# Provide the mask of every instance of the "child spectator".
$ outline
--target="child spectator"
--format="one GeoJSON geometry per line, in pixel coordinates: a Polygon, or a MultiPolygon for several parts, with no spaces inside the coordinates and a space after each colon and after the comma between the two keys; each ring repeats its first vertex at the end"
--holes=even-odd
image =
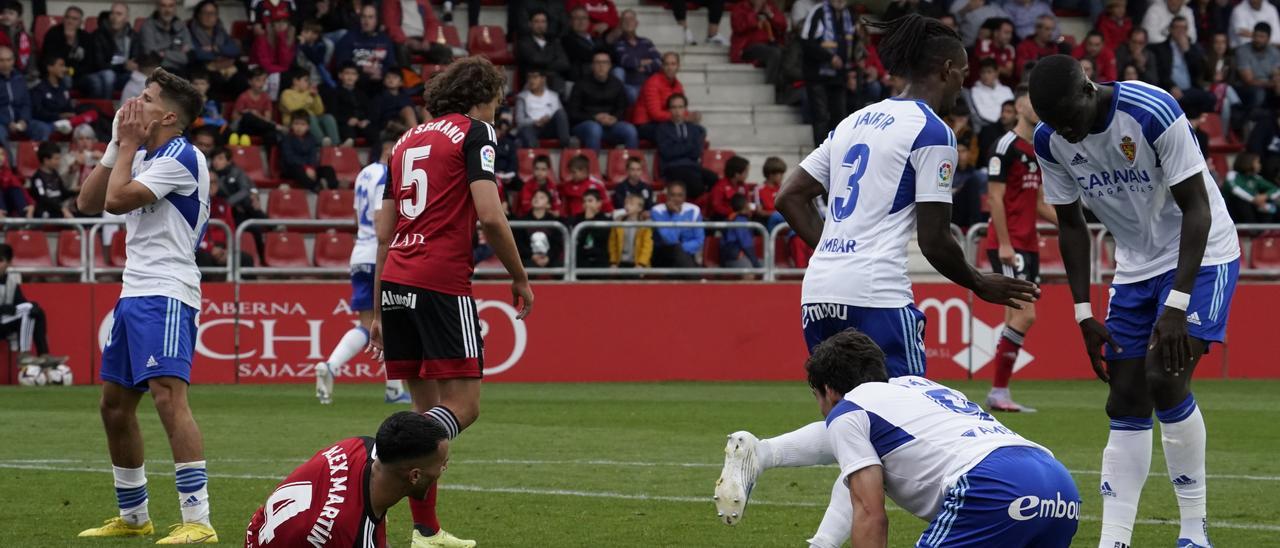
{"type": "MultiPolygon", "coordinates": [[[[584,229],[577,240],[576,261],[579,268],[604,268],[610,265],[609,258],[608,243],[610,236],[610,229],[606,227],[584,229]]],[[[603,193],[595,189],[589,189],[584,192],[582,198],[582,213],[573,217],[571,221],[572,226],[589,221],[608,221],[612,218],[601,210],[604,203],[603,193]]]]}
{"type": "Polygon", "coordinates": [[[531,210],[533,196],[539,191],[547,192],[550,210],[558,215],[564,211],[562,202],[553,180],[551,178],[551,161],[548,155],[538,155],[533,162],[533,175],[531,179],[524,181],[522,186],[519,207],[514,208],[516,215],[525,215],[531,210]]]}
{"type": "Polygon", "coordinates": [[[755,198],[757,218],[766,219],[774,215],[776,211],[775,200],[787,168],[785,162],[779,157],[768,157],[763,165],[764,182],[756,188],[756,194],[755,198]]]}
{"type": "MultiPolygon", "coordinates": [[[[232,162],[231,152],[226,147],[217,147],[207,159],[211,170],[211,181],[215,176],[219,182],[216,192],[211,185],[211,195],[215,194],[221,197],[230,208],[234,225],[239,224],[251,219],[267,219],[267,215],[261,208],[256,187],[244,171],[232,162]]],[[[252,235],[259,250],[265,249],[263,231],[261,225],[247,229],[252,235]]]]}
{"type": "Polygon", "coordinates": [[[353,63],[347,63],[338,69],[338,85],[326,87],[325,107],[336,119],[340,138],[343,146],[353,146],[356,138],[363,137],[369,142],[375,141],[370,136],[371,121],[368,108],[369,98],[357,85],[359,78],[359,71],[353,63]]]}
{"type": "Polygon", "coordinates": [[[296,61],[297,65],[308,72],[312,80],[319,82],[326,87],[334,87],[336,84],[328,69],[329,63],[332,58],[334,50],[334,43],[323,37],[323,27],[318,21],[305,21],[298,35],[296,61]]]}
{"type": "Polygon", "coordinates": [[[61,149],[59,144],[52,142],[44,142],[37,148],[37,156],[40,166],[30,179],[28,191],[35,201],[34,207],[28,210],[27,218],[70,218],[74,216],[67,204],[68,195],[65,191],[62,176],[59,170],[61,163],[61,149]]]}
{"type": "Polygon", "coordinates": [[[45,60],[45,77],[30,91],[33,119],[49,125],[60,134],[70,134],[74,127],[82,123],[90,123],[97,119],[97,111],[90,109],[83,114],[77,115],[70,96],[70,88],[67,83],[67,68],[62,57],[52,57],[45,60]]]}
{"type": "Polygon", "coordinates": [[[1014,95],[1011,89],[999,80],[998,66],[996,60],[991,58],[984,58],[979,63],[979,78],[970,91],[970,96],[974,106],[975,113],[984,126],[998,121],[1001,113],[1003,104],[1014,99],[1014,95]]]}
{"type": "Polygon", "coordinates": [[[78,193],[80,184],[100,161],[102,155],[96,133],[92,126],[83,123],[75,128],[72,135],[72,143],[67,154],[63,154],[61,170],[65,187],[74,193],[78,193]]]}
{"type": "Polygon", "coordinates": [[[401,133],[417,125],[417,116],[412,104],[409,94],[402,89],[403,80],[401,74],[398,70],[387,72],[382,78],[384,89],[374,100],[374,109],[375,115],[373,119],[371,134],[379,135],[386,130],[401,133]]]}
{"type": "Polygon", "coordinates": [[[624,208],[626,198],[632,194],[639,195],[644,201],[642,210],[646,211],[653,206],[653,195],[651,187],[644,179],[643,161],[640,157],[628,156],[626,162],[626,178],[618,182],[614,189],[613,202],[615,210],[624,208]]]}
{"type": "MultiPolygon", "coordinates": [[[[758,268],[762,265],[755,252],[754,237],[756,233],[750,229],[745,227],[727,229],[723,231],[723,236],[720,243],[720,266],[727,268],[758,268]]],[[[751,205],[744,194],[737,194],[732,197],[730,204],[734,211],[731,222],[738,223],[750,223],[751,205]]]]}
{"type": "MultiPolygon", "coordinates": [[[[315,85],[305,71],[298,70],[289,75],[290,87],[281,92],[280,101],[280,113],[291,113],[301,111],[307,113],[312,134],[323,146],[331,146],[341,141],[336,122],[333,116],[325,113],[325,107],[315,85]]],[[[282,123],[289,124],[291,119],[286,116],[282,123]]]]}
{"type": "Polygon", "coordinates": [[[44,311],[37,303],[28,300],[23,294],[21,288],[21,274],[9,271],[14,252],[8,244],[0,244],[0,337],[7,337],[18,334],[20,356],[18,361],[20,365],[40,365],[46,367],[53,367],[67,362],[68,357],[51,355],[47,335],[47,323],[44,311]],[[30,353],[34,346],[35,354],[30,353]]]}
{"type": "Polygon", "coordinates": [[[37,49],[32,36],[25,28],[23,17],[23,2],[15,0],[5,0],[0,3],[0,41],[0,45],[10,47],[15,57],[15,66],[19,72],[26,72],[37,49]]]}
{"type": "Polygon", "coordinates": [[[732,198],[740,195],[745,197],[747,193],[746,182],[746,175],[749,169],[749,161],[743,156],[733,156],[726,161],[724,169],[724,177],[714,185],[710,194],[710,219],[719,221],[732,219],[737,209],[731,205],[732,198]]]}
{"type": "MultiPolygon", "coordinates": [[[[209,219],[221,221],[230,228],[224,231],[219,227],[207,230],[195,253],[197,265],[201,267],[226,267],[228,263],[228,231],[234,235],[236,226],[231,207],[221,192],[219,176],[211,172],[209,191],[210,204],[209,219]]],[[[239,253],[240,267],[253,267],[253,261],[250,254],[242,250],[239,253]]]]}
{"type": "Polygon", "coordinates": [[[1277,204],[1280,200],[1280,188],[1261,175],[1262,163],[1258,155],[1250,152],[1242,152],[1236,158],[1233,165],[1234,171],[1228,175],[1226,189],[1230,195],[1228,202],[1234,220],[1239,223],[1271,223],[1276,216],[1277,204]]]}
{"type": "MultiPolygon", "coordinates": [[[[564,238],[562,232],[554,228],[541,227],[520,229],[514,231],[518,249],[524,265],[531,268],[554,268],[562,264],[564,238]]],[[[552,195],[546,191],[540,189],[533,192],[528,213],[516,219],[524,221],[559,221],[558,215],[552,210],[552,195]]]]}
{"type": "Polygon", "coordinates": [[[293,64],[295,55],[295,39],[293,30],[288,19],[274,19],[266,32],[256,34],[251,51],[251,62],[257,65],[268,74],[267,85],[267,94],[275,101],[282,86],[281,75],[290,69],[293,64]]]}
{"type": "Polygon", "coordinates": [[[0,218],[26,216],[28,206],[23,181],[9,161],[8,151],[0,146],[0,218]]]}
{"type": "Polygon", "coordinates": [[[230,114],[233,134],[231,144],[235,146],[247,146],[249,142],[248,136],[252,135],[261,137],[268,148],[278,142],[279,136],[284,130],[283,126],[275,122],[274,105],[266,91],[268,76],[262,68],[256,68],[251,72],[249,88],[236,99],[230,114]],[[241,139],[236,139],[236,133],[241,134],[241,139]]]}
{"type": "MultiPolygon", "coordinates": [[[[650,268],[653,250],[653,236],[652,229],[647,227],[616,227],[611,229],[609,244],[609,255],[610,265],[615,268],[650,268]]],[[[644,216],[646,199],[638,194],[628,194],[624,200],[625,215],[621,220],[629,222],[637,222],[645,220],[644,216]]]]}
{"type": "Polygon", "coordinates": [[[521,146],[528,148],[538,148],[540,138],[557,138],[560,148],[568,148],[570,144],[569,118],[556,91],[547,88],[547,79],[541,68],[531,68],[527,71],[526,89],[517,94],[515,109],[515,120],[520,136],[521,146]]]}
{"type": "Polygon", "coordinates": [[[197,119],[192,123],[191,128],[212,127],[220,133],[228,123],[221,113],[221,105],[216,101],[209,98],[210,81],[208,73],[201,71],[193,71],[190,80],[194,88],[199,92],[202,99],[203,107],[197,119]]]}
{"type": "MultiPolygon", "coordinates": [[[[572,158],[569,163],[569,179],[561,183],[559,190],[564,202],[563,212],[568,216],[574,217],[583,213],[583,202],[585,194],[591,190],[595,190],[602,198],[607,192],[605,185],[598,179],[590,174],[590,163],[586,156],[581,154],[572,158]]],[[[604,212],[611,212],[613,208],[611,201],[602,205],[604,212]]]]}
{"type": "Polygon", "coordinates": [[[297,111],[291,114],[290,132],[281,145],[281,159],[285,178],[292,180],[300,186],[316,193],[323,188],[336,189],[340,185],[332,167],[320,164],[320,144],[311,133],[308,115],[305,111],[297,111]]]}

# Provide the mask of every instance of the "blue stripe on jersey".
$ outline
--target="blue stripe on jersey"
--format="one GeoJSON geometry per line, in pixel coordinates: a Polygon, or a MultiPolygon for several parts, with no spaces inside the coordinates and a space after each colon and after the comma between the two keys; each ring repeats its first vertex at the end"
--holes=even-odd
{"type": "Polygon", "coordinates": [[[904,165],[903,172],[889,213],[893,214],[898,212],[915,202],[916,174],[912,161],[909,155],[904,165]]]}
{"type": "Polygon", "coordinates": [[[956,142],[952,130],[927,106],[921,102],[915,102],[924,115],[925,122],[912,146],[912,151],[931,146],[943,146],[956,147],[956,142]]]}
{"type": "Polygon", "coordinates": [[[862,408],[853,402],[846,399],[843,399],[834,406],[826,418],[826,423],[828,427],[834,420],[847,413],[855,411],[862,410],[862,408]]]}
{"type": "Polygon", "coordinates": [[[1171,96],[1161,91],[1150,90],[1133,84],[1117,84],[1117,93],[1119,97],[1117,109],[1126,113],[1139,122],[1145,140],[1154,147],[1155,142],[1183,113],[1171,96]]]}
{"type": "Polygon", "coordinates": [[[1060,163],[1053,157],[1050,146],[1050,141],[1054,132],[1053,128],[1042,122],[1036,125],[1033,139],[1033,143],[1036,155],[1042,160],[1056,164],[1060,163]]]}
{"type": "Polygon", "coordinates": [[[191,195],[179,195],[173,192],[165,195],[165,199],[169,201],[182,215],[190,227],[194,230],[199,220],[200,204],[198,197],[198,189],[192,191],[191,195]]]}
{"type": "Polygon", "coordinates": [[[199,153],[196,148],[184,139],[174,141],[176,146],[169,156],[175,158],[184,167],[189,171],[195,181],[199,182],[199,163],[196,155],[199,153]]]}
{"type": "Polygon", "coordinates": [[[864,411],[867,415],[870,427],[870,440],[879,457],[883,457],[904,444],[914,440],[913,436],[874,413],[865,410],[852,401],[842,399],[831,411],[825,420],[828,428],[832,422],[845,414],[856,411],[864,411]]]}

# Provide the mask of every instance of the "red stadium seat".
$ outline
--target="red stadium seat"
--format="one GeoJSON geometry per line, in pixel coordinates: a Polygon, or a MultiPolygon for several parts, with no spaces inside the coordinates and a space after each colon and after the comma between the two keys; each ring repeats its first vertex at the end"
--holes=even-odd
{"type": "Polygon", "coordinates": [[[728,159],[732,158],[736,155],[732,150],[722,149],[710,149],[703,151],[702,160],[703,167],[712,171],[719,177],[723,177],[724,166],[728,159]]]}
{"type": "Polygon", "coordinates": [[[274,189],[269,193],[267,211],[268,217],[274,219],[313,219],[307,200],[305,191],[282,187],[274,189]]]}
{"type": "Polygon", "coordinates": [[[1250,254],[1251,258],[1250,262],[1252,268],[1259,269],[1280,269],[1280,237],[1274,236],[1260,236],[1252,239],[1250,254]]]}
{"type": "Polygon", "coordinates": [[[14,256],[11,264],[20,267],[46,267],[53,266],[53,261],[44,232],[37,230],[11,230],[6,233],[6,243],[12,247],[14,256]]]}
{"type": "Polygon", "coordinates": [[[665,180],[662,176],[662,168],[660,162],[660,155],[655,154],[653,158],[652,171],[652,179],[650,182],[654,189],[655,190],[663,189],[665,185],[665,180]]]}
{"type": "Polygon", "coordinates": [[[516,61],[511,53],[506,40],[505,31],[501,27],[495,26],[481,25],[469,29],[467,49],[470,54],[485,57],[493,63],[499,65],[510,65],[516,61]]]}
{"type": "Polygon", "coordinates": [[[113,118],[115,114],[116,110],[114,101],[110,99],[77,98],[75,102],[79,105],[83,105],[92,106],[103,118],[113,118]]]}
{"type": "Polygon", "coordinates": [[[115,267],[124,267],[127,258],[125,246],[126,246],[126,232],[123,228],[119,228],[113,233],[110,246],[109,261],[110,266],[115,267]]]}
{"type": "Polygon", "coordinates": [[[135,17],[134,28],[135,32],[140,32],[142,27],[145,22],[147,18],[146,16],[135,17]]]}
{"type": "Polygon", "coordinates": [[[526,148],[517,150],[518,161],[517,176],[523,179],[527,179],[533,176],[533,163],[535,158],[540,155],[546,155],[550,158],[550,150],[537,148],[535,149],[526,148]]]}
{"type": "Polygon", "coordinates": [[[976,250],[975,267],[982,272],[989,272],[991,269],[991,262],[984,244],[981,240],[978,245],[978,249],[976,250]]]}
{"type": "MultiPolygon", "coordinates": [[[[81,232],[74,230],[61,230],[58,237],[56,261],[59,267],[79,267],[83,264],[81,256],[82,239],[81,232]]],[[[94,266],[105,267],[107,264],[102,243],[100,238],[94,238],[94,266]]]]}
{"type": "Polygon", "coordinates": [[[707,268],[714,268],[720,266],[720,260],[719,247],[720,241],[717,236],[706,236],[703,247],[703,266],[707,268]]]}
{"type": "Polygon", "coordinates": [[[259,264],[261,255],[255,238],[251,232],[243,232],[240,238],[239,246],[241,251],[249,254],[255,267],[259,264]]]}
{"type": "Polygon", "coordinates": [[[252,23],[247,20],[238,20],[233,22],[230,27],[230,36],[234,39],[243,43],[251,43],[253,38],[252,23]]]}
{"type": "Polygon", "coordinates": [[[232,159],[234,164],[241,168],[255,185],[260,188],[273,188],[279,185],[279,181],[268,174],[261,147],[254,145],[239,147],[228,147],[232,152],[232,159]]]}
{"type": "Polygon", "coordinates": [[[437,74],[444,71],[447,67],[447,65],[432,64],[424,64],[420,66],[419,72],[423,81],[424,82],[428,82],[437,74]]]}
{"type": "MultiPolygon", "coordinates": [[[[346,189],[338,190],[323,190],[317,196],[317,218],[328,220],[349,220],[353,218],[354,212],[354,191],[346,189]]],[[[381,196],[373,199],[381,200],[381,196]]]]}
{"type": "Polygon", "coordinates": [[[37,50],[42,50],[44,39],[50,28],[60,23],[62,18],[61,16],[40,15],[35,17],[32,28],[32,38],[34,39],[37,50]]]}
{"type": "Polygon", "coordinates": [[[97,29],[98,25],[98,16],[89,16],[84,19],[83,29],[86,33],[91,34],[97,29]]]}
{"type": "Polygon", "coordinates": [[[1062,258],[1060,250],[1057,236],[1041,236],[1039,241],[1040,253],[1040,269],[1042,273],[1061,273],[1065,272],[1065,265],[1062,258]]]}
{"type": "Polygon", "coordinates": [[[1220,115],[1216,113],[1206,113],[1201,117],[1200,129],[1209,134],[1209,146],[1211,153],[1234,153],[1243,150],[1243,146],[1239,141],[1234,134],[1224,134],[1223,126],[1223,122],[1220,115]]]}
{"type": "Polygon", "coordinates": [[[329,166],[333,168],[340,182],[353,183],[363,167],[355,147],[326,146],[321,149],[320,159],[321,165],[329,166]]]}
{"type": "Polygon", "coordinates": [[[611,188],[626,177],[626,162],[628,158],[634,157],[640,159],[642,165],[642,169],[647,172],[643,151],[636,149],[622,149],[614,148],[609,150],[607,170],[607,177],[606,184],[611,188]]]}
{"type": "Polygon", "coordinates": [[[354,246],[354,238],[351,233],[339,232],[327,232],[316,236],[315,243],[315,261],[317,267],[338,268],[345,268],[349,266],[352,250],[354,246]]]}
{"type": "Polygon", "coordinates": [[[787,244],[787,238],[785,237],[786,231],[783,231],[774,242],[774,263],[776,267],[783,268],[788,268],[791,266],[789,261],[790,257],[790,253],[787,244]]]}
{"type": "Polygon", "coordinates": [[[436,24],[427,28],[426,32],[426,36],[431,38],[431,40],[437,43],[442,43],[452,48],[462,48],[462,43],[457,28],[451,24],[445,25],[436,24]]]}
{"type": "Polygon", "coordinates": [[[39,168],[39,162],[37,154],[39,146],[42,142],[34,141],[15,141],[14,144],[17,150],[16,166],[18,174],[24,181],[30,178],[39,168]]]}
{"type": "Polygon", "coordinates": [[[312,265],[307,253],[304,238],[301,234],[290,232],[270,232],[265,235],[265,246],[264,261],[267,267],[307,267],[312,265]]]}
{"type": "Polygon", "coordinates": [[[590,175],[600,178],[601,174],[597,152],[593,149],[577,148],[567,148],[561,150],[561,155],[559,172],[561,180],[568,180],[569,170],[569,163],[575,156],[580,155],[586,156],[589,162],[589,171],[590,175]]]}

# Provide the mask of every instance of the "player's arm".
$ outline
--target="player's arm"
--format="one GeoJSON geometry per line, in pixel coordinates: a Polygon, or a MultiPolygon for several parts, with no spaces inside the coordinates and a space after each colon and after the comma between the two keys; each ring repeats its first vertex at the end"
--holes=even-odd
{"type": "Polygon", "coordinates": [[[987,197],[990,214],[989,230],[994,231],[999,247],[999,256],[1001,261],[1012,265],[1014,255],[1008,228],[1007,215],[1004,205],[1007,171],[1012,166],[1006,163],[1010,160],[1007,155],[998,153],[991,158],[988,167],[989,180],[987,197]]]}
{"type": "MultiPolygon", "coordinates": [[[[104,207],[107,212],[114,214],[124,214],[145,205],[155,202],[159,197],[152,189],[133,178],[132,169],[111,169],[108,178],[104,207]]],[[[159,122],[153,121],[145,127],[142,120],[142,102],[134,101],[125,104],[118,114],[119,120],[117,130],[119,141],[119,151],[116,165],[131,166],[138,149],[143,145],[146,137],[159,122]]]]}
{"type": "Polygon", "coordinates": [[[470,184],[470,191],[482,232],[513,281],[511,288],[514,306],[518,309],[517,319],[523,319],[530,314],[534,303],[534,296],[503,207],[494,170],[496,153],[495,132],[487,123],[480,122],[470,128],[463,144],[463,150],[467,180],[470,184]]]}
{"type": "Polygon", "coordinates": [[[828,138],[803,161],[784,181],[775,198],[775,209],[780,212],[792,230],[808,245],[813,248],[817,248],[823,231],[824,222],[815,202],[815,198],[827,194],[828,190],[830,138],[828,138]]]}
{"type": "MultiPolygon", "coordinates": [[[[118,135],[118,124],[120,119],[118,115],[113,119],[112,138],[106,150],[100,159],[98,165],[93,168],[88,176],[81,183],[81,189],[76,199],[77,209],[87,215],[97,215],[104,211],[109,174],[118,163],[119,142],[118,135]]],[[[121,107],[127,106],[130,101],[126,101],[121,107]]],[[[127,169],[131,169],[131,163],[127,169]]]]}
{"type": "Polygon", "coordinates": [[[877,464],[854,472],[846,478],[853,507],[853,520],[851,542],[851,548],[883,548],[887,546],[888,522],[885,506],[883,468],[877,464]]]}
{"type": "Polygon", "coordinates": [[[375,267],[373,293],[373,318],[370,325],[369,346],[369,351],[375,359],[382,359],[383,342],[381,328],[381,280],[390,244],[394,236],[395,228],[398,221],[398,211],[394,197],[391,192],[392,184],[387,184],[381,207],[375,211],[374,220],[375,232],[378,244],[375,259],[375,267]]]}
{"type": "Polygon", "coordinates": [[[1055,209],[1046,203],[1044,195],[1043,186],[1037,192],[1037,213],[1038,217],[1056,226],[1058,225],[1058,217],[1055,209]]]}

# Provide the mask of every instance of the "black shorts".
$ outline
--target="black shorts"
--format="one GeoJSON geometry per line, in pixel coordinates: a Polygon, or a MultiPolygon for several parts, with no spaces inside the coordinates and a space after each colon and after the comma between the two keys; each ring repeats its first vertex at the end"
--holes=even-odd
{"type": "Polygon", "coordinates": [[[477,378],[483,377],[483,341],[474,299],[470,296],[455,296],[383,280],[379,302],[381,309],[381,323],[387,378],[391,380],[477,378]]]}
{"type": "Polygon", "coordinates": [[[998,250],[988,248],[987,253],[994,273],[1040,284],[1040,269],[1038,253],[1015,250],[1015,266],[1006,265],[1000,261],[998,250]]]}

